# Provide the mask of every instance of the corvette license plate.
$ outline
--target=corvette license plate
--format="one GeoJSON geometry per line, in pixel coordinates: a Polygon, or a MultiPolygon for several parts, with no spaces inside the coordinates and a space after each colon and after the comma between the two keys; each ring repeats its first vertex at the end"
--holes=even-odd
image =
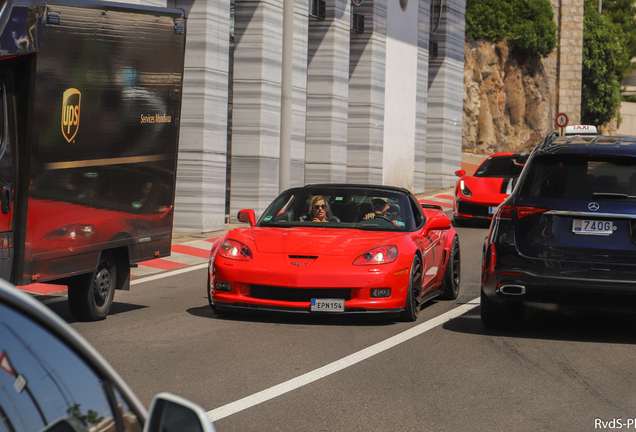
{"type": "Polygon", "coordinates": [[[311,299],[311,311],[322,312],[344,312],[344,299],[311,299]]]}
{"type": "Polygon", "coordinates": [[[612,221],[585,220],[575,219],[573,222],[572,232],[576,234],[591,235],[598,235],[607,236],[612,234],[615,228],[612,221]]]}

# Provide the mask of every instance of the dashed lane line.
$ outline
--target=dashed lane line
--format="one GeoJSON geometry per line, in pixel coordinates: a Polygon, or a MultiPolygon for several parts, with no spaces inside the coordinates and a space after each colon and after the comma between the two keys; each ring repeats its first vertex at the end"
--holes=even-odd
{"type": "Polygon", "coordinates": [[[209,419],[214,422],[272,399],[340,371],[416,337],[432,329],[462,315],[480,305],[480,299],[476,298],[443,314],[369,347],[315,370],[244,398],[207,412],[209,419]]]}

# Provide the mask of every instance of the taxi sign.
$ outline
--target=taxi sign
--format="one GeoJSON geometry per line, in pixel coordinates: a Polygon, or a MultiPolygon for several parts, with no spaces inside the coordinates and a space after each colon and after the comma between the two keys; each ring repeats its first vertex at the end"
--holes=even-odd
{"type": "Polygon", "coordinates": [[[596,127],[591,125],[573,125],[571,126],[567,126],[565,130],[565,135],[597,135],[598,133],[596,127]]]}

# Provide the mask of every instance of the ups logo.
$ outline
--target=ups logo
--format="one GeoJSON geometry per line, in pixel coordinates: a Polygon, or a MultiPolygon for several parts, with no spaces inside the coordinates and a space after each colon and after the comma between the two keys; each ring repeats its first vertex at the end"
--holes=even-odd
{"type": "Polygon", "coordinates": [[[73,88],[69,88],[64,92],[63,97],[61,124],[62,133],[68,142],[72,141],[77,133],[79,126],[80,112],[81,94],[79,90],[73,88]]]}

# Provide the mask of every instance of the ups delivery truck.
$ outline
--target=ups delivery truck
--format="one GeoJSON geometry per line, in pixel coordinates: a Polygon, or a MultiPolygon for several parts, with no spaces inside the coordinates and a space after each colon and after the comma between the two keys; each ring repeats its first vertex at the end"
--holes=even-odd
{"type": "Polygon", "coordinates": [[[129,289],[130,268],[139,262],[170,255],[184,64],[186,14],[180,10],[78,0],[56,0],[44,3],[34,0],[0,0],[0,220],[0,277],[18,285],[42,282],[67,285],[70,310],[80,321],[105,319],[113,301],[115,289],[129,289]]]}

